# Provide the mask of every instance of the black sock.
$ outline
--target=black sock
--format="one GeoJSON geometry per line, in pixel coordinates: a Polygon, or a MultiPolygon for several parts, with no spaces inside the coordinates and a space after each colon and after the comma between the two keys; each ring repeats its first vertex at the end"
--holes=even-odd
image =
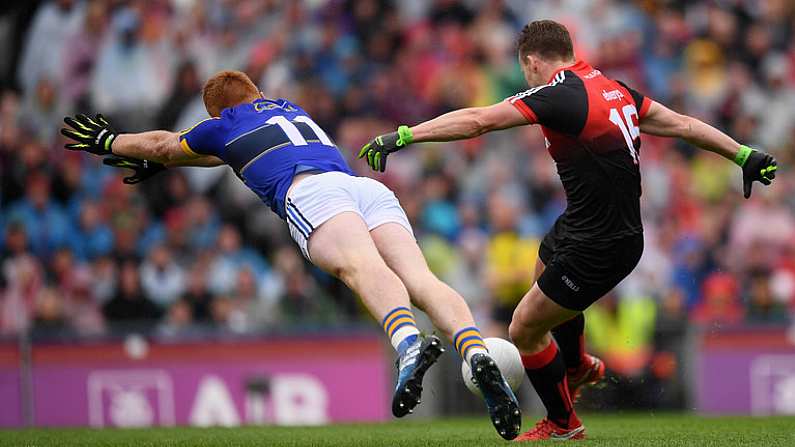
{"type": "Polygon", "coordinates": [[[552,341],[549,346],[540,352],[530,355],[522,354],[522,361],[527,375],[547,410],[547,417],[559,426],[567,428],[579,425],[579,420],[574,412],[566,378],[566,366],[562,356],[557,347],[556,343],[552,341]]]}
{"type": "Polygon", "coordinates": [[[555,327],[552,332],[562,354],[567,369],[576,369],[580,365],[585,352],[584,343],[584,316],[581,312],[579,315],[555,327]]]}

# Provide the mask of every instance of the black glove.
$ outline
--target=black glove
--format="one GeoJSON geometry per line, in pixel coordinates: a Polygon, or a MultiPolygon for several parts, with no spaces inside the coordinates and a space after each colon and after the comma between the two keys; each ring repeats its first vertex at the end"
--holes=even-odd
{"type": "Polygon", "coordinates": [[[71,150],[83,150],[98,155],[106,155],[111,153],[111,146],[117,135],[117,133],[102,115],[98,113],[93,119],[83,114],[77,114],[74,118],[65,116],[64,121],[68,127],[61,129],[61,133],[65,136],[77,142],[75,143],[66,144],[65,148],[71,150]]]}
{"type": "Polygon", "coordinates": [[[387,157],[390,153],[398,151],[412,142],[413,138],[411,130],[406,126],[399,126],[398,131],[378,136],[362,147],[357,158],[363,158],[366,154],[368,165],[374,170],[384,172],[386,168],[387,157]]]}
{"type": "Polygon", "coordinates": [[[752,149],[746,146],[741,146],[739,151],[735,159],[735,163],[742,167],[743,173],[743,187],[744,197],[747,199],[751,196],[752,184],[755,180],[765,185],[770,185],[775,177],[777,167],[777,163],[774,157],[770,154],[752,149]]]}
{"type": "Polygon", "coordinates": [[[147,179],[160,172],[167,169],[163,164],[146,160],[141,160],[119,156],[110,156],[103,159],[103,164],[114,167],[131,169],[134,171],[134,175],[123,178],[123,183],[128,184],[135,184],[147,179]]]}

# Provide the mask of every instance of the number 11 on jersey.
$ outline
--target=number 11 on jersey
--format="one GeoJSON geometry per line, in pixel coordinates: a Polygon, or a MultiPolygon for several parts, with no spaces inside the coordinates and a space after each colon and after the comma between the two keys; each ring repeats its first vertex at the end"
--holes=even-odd
{"type": "Polygon", "coordinates": [[[631,104],[624,106],[621,110],[623,114],[623,119],[617,108],[611,108],[609,119],[613,123],[620,129],[635,164],[638,164],[638,158],[634,146],[634,140],[640,136],[640,132],[639,127],[634,123],[639,120],[639,116],[636,107],[631,104]],[[633,115],[635,116],[635,120],[632,119],[633,115]]]}
{"type": "MultiPolygon", "coordinates": [[[[304,146],[308,144],[306,140],[295,125],[289,120],[283,116],[276,115],[266,121],[267,124],[278,125],[284,132],[292,145],[297,146],[304,146]]],[[[323,130],[312,120],[307,116],[297,116],[292,121],[304,123],[309,126],[316,135],[318,139],[323,145],[335,147],[335,145],[323,130]]]]}

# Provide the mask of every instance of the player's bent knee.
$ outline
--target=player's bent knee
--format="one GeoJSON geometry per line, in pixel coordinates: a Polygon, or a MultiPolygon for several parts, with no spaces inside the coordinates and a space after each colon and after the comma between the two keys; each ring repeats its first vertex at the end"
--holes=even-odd
{"type": "Polygon", "coordinates": [[[354,282],[356,277],[358,273],[356,268],[352,266],[348,265],[343,266],[339,265],[331,269],[330,273],[339,279],[344,283],[350,286],[352,282],[354,282]]]}
{"type": "Polygon", "coordinates": [[[538,326],[527,325],[514,317],[509,326],[508,331],[510,339],[514,341],[517,346],[521,346],[528,342],[533,342],[542,337],[543,337],[544,331],[538,326]]]}
{"type": "Polygon", "coordinates": [[[541,311],[541,300],[544,296],[538,296],[532,289],[521,301],[514,311],[511,322],[509,326],[509,335],[512,339],[517,341],[524,340],[535,340],[543,336],[549,329],[546,323],[543,319],[543,314],[541,311]]]}
{"type": "Polygon", "coordinates": [[[538,306],[536,306],[525,298],[519,304],[514,311],[512,317],[512,325],[514,325],[518,328],[525,328],[530,329],[541,326],[542,322],[538,306]]]}
{"type": "Polygon", "coordinates": [[[359,283],[369,274],[363,266],[364,262],[361,260],[355,260],[350,262],[337,266],[332,273],[333,274],[347,285],[352,286],[359,283]]]}

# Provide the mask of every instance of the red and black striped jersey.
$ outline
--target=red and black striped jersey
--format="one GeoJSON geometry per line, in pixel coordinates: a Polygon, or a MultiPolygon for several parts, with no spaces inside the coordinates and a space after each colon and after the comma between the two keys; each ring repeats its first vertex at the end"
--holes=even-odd
{"type": "Polygon", "coordinates": [[[555,161],[567,198],[567,208],[556,224],[555,232],[560,236],[574,240],[606,240],[619,238],[642,232],[639,200],[641,193],[641,181],[638,160],[640,145],[639,121],[648,111],[652,101],[620,82],[610,79],[583,61],[578,61],[573,65],[563,68],[556,72],[549,83],[514,95],[506,99],[520,111],[530,124],[541,124],[549,152],[555,161]]]}

